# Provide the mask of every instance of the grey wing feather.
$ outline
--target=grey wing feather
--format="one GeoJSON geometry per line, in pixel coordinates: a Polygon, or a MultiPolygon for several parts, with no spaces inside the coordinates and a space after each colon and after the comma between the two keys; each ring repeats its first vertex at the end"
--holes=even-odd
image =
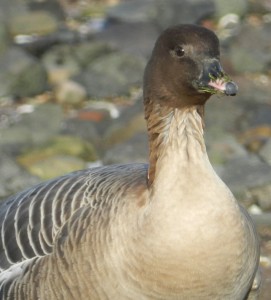
{"type": "Polygon", "coordinates": [[[83,197],[75,192],[69,194],[69,189],[75,181],[81,184],[82,190],[86,186],[87,174],[83,171],[78,173],[74,173],[39,185],[15,196],[10,198],[5,202],[1,204],[0,211],[0,225],[1,229],[0,250],[0,268],[5,269],[11,265],[26,259],[36,256],[42,256],[51,252],[54,237],[60,227],[65,221],[64,216],[69,217],[74,211],[67,208],[67,211],[61,215],[61,209],[64,202],[74,201],[77,195],[76,204],[72,207],[75,211],[76,205],[80,207],[83,197]]]}
{"type": "Polygon", "coordinates": [[[94,207],[98,205],[107,205],[105,202],[113,198],[107,195],[116,192],[135,180],[135,172],[142,178],[146,173],[146,165],[140,164],[127,165],[95,168],[93,169],[75,172],[70,174],[41,184],[35,187],[31,188],[8,199],[0,205],[0,270],[5,270],[14,264],[51,253],[55,238],[60,229],[71,216],[81,207],[87,204],[94,207]],[[114,191],[111,189],[114,185],[114,191]]]}

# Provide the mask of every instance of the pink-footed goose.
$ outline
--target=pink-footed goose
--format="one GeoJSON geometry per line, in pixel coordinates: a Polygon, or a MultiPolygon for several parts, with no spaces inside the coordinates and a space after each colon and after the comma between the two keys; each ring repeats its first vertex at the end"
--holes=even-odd
{"type": "Polygon", "coordinates": [[[259,245],[252,221],[214,171],[209,161],[203,137],[203,119],[204,105],[213,92],[235,95],[237,87],[225,74],[219,62],[219,42],[214,33],[205,28],[193,25],[181,25],[165,30],[157,40],[144,76],[144,101],[150,148],[149,165],[143,164],[115,165],[80,171],[43,183],[16,195],[1,203],[0,210],[1,237],[0,242],[0,299],[19,300],[85,299],[100,300],[192,299],[231,300],[257,299],[259,280],[255,280],[258,267],[259,245]]]}

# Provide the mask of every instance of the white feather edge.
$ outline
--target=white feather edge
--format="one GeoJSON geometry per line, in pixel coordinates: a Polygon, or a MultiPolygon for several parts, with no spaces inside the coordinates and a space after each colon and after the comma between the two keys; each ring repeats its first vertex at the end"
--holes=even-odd
{"type": "Polygon", "coordinates": [[[4,284],[10,281],[12,281],[19,277],[23,272],[28,265],[35,259],[38,257],[34,257],[12,265],[7,269],[5,270],[1,270],[0,275],[0,293],[4,284]]]}

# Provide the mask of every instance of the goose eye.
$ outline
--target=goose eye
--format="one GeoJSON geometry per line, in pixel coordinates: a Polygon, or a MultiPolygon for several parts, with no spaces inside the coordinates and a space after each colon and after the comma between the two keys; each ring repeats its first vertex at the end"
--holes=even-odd
{"type": "Polygon", "coordinates": [[[176,47],[174,51],[176,56],[178,57],[182,57],[185,53],[184,49],[182,47],[178,46],[179,47],[176,47]]]}

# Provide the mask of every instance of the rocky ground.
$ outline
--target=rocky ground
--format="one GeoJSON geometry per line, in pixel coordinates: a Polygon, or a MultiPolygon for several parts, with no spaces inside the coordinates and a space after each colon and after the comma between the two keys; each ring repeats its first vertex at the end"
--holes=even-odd
{"type": "Polygon", "coordinates": [[[163,0],[84,1],[37,1],[1,0],[0,5],[0,198],[4,199],[11,194],[36,183],[74,170],[104,164],[146,161],[148,152],[147,139],[142,107],[142,94],[141,87],[143,70],[157,36],[165,27],[180,23],[198,23],[214,30],[220,37],[222,62],[226,70],[239,85],[239,95],[233,98],[213,96],[206,109],[206,141],[210,158],[218,173],[229,186],[239,201],[248,208],[255,220],[261,237],[262,249],[261,263],[264,276],[263,290],[260,300],[270,300],[271,290],[271,33],[271,0],[201,0],[191,1],[163,0]]]}

